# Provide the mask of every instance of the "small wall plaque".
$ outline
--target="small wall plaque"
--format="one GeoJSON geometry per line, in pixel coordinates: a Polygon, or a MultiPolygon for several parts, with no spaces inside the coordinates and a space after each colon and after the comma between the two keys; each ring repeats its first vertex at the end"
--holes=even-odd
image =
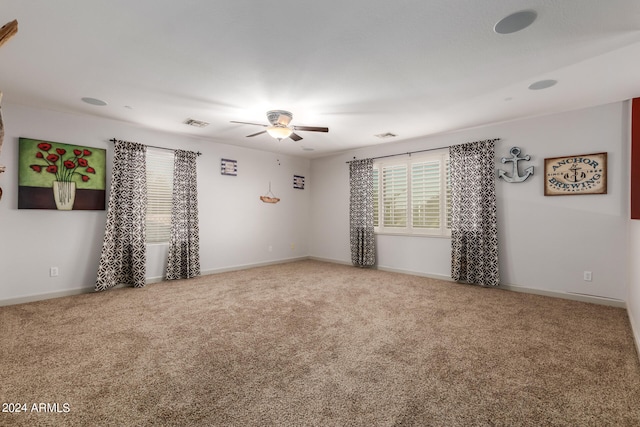
{"type": "Polygon", "coordinates": [[[544,171],[545,175],[544,192],[545,196],[591,194],[607,194],[607,153],[600,153],[551,158],[546,158],[544,171]]]}
{"type": "Polygon", "coordinates": [[[294,175],[293,178],[293,188],[296,189],[304,189],[305,181],[305,177],[303,176],[294,175]]]}
{"type": "Polygon", "coordinates": [[[226,175],[237,176],[237,162],[236,160],[224,159],[225,158],[221,159],[221,173],[222,175],[226,175]]]}

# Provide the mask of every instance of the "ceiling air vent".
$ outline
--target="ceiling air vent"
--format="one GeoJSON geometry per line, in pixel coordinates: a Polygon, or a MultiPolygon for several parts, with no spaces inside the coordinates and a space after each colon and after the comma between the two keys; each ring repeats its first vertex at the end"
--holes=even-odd
{"type": "Polygon", "coordinates": [[[374,135],[375,136],[378,138],[384,139],[387,138],[393,138],[397,136],[396,134],[390,132],[386,132],[388,133],[385,133],[374,135]]]}
{"type": "Polygon", "coordinates": [[[210,123],[193,119],[187,119],[185,122],[185,124],[196,127],[198,127],[202,128],[208,126],[210,123]]]}

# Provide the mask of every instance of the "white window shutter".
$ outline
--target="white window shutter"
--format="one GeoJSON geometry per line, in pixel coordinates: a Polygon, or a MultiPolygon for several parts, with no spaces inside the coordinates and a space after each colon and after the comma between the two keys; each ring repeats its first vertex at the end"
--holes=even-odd
{"type": "Polygon", "coordinates": [[[413,163],[411,167],[411,201],[412,207],[411,211],[413,228],[432,229],[440,229],[441,202],[440,198],[441,184],[440,161],[435,160],[418,163],[413,163]]]}
{"type": "Polygon", "coordinates": [[[408,184],[407,179],[407,169],[406,165],[396,165],[382,168],[383,218],[384,228],[403,227],[407,227],[407,188],[408,184]]]}
{"type": "Polygon", "coordinates": [[[448,151],[442,150],[437,153],[433,153],[402,159],[385,160],[374,163],[373,179],[374,189],[374,225],[376,233],[387,234],[399,234],[429,236],[450,236],[451,196],[448,151]]]}

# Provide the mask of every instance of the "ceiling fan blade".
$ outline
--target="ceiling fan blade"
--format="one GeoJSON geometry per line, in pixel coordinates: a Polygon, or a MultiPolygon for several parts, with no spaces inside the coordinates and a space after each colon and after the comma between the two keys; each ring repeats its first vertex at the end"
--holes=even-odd
{"type": "Polygon", "coordinates": [[[236,121],[230,121],[230,123],[246,124],[250,125],[254,125],[266,127],[269,125],[257,123],[246,122],[236,121]]]}
{"type": "Polygon", "coordinates": [[[326,127],[321,127],[301,126],[293,126],[293,129],[299,131],[306,131],[323,132],[327,132],[330,130],[326,127]]]}
{"type": "Polygon", "coordinates": [[[250,135],[245,136],[247,137],[251,137],[259,135],[266,133],[266,129],[265,131],[258,132],[250,135]]]}
{"type": "Polygon", "coordinates": [[[304,139],[295,133],[290,133],[292,134],[288,137],[295,141],[298,141],[304,139]]]}

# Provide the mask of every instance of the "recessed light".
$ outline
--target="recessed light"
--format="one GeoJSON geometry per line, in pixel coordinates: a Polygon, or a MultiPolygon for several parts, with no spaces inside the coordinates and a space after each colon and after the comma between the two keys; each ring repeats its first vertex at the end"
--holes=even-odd
{"type": "Polygon", "coordinates": [[[384,133],[375,135],[377,138],[385,139],[383,138],[392,138],[397,136],[396,134],[389,132],[384,133]]]}
{"type": "Polygon", "coordinates": [[[557,82],[557,80],[554,80],[550,79],[548,80],[543,80],[532,83],[528,88],[531,90],[540,90],[548,88],[554,86],[557,82]]]}
{"type": "Polygon", "coordinates": [[[191,126],[198,127],[202,128],[208,126],[210,123],[198,120],[192,119],[187,119],[184,123],[191,126]]]}
{"type": "Polygon", "coordinates": [[[96,106],[105,106],[108,104],[104,101],[99,99],[88,97],[85,97],[81,98],[81,100],[86,103],[96,106]]]}
{"type": "Polygon", "coordinates": [[[302,147],[302,150],[305,151],[314,151],[314,149],[312,148],[306,147],[302,147]]]}
{"type": "Polygon", "coordinates": [[[537,17],[537,13],[532,10],[524,10],[512,14],[499,21],[494,27],[494,31],[499,34],[508,34],[520,31],[532,24],[537,17]]]}

